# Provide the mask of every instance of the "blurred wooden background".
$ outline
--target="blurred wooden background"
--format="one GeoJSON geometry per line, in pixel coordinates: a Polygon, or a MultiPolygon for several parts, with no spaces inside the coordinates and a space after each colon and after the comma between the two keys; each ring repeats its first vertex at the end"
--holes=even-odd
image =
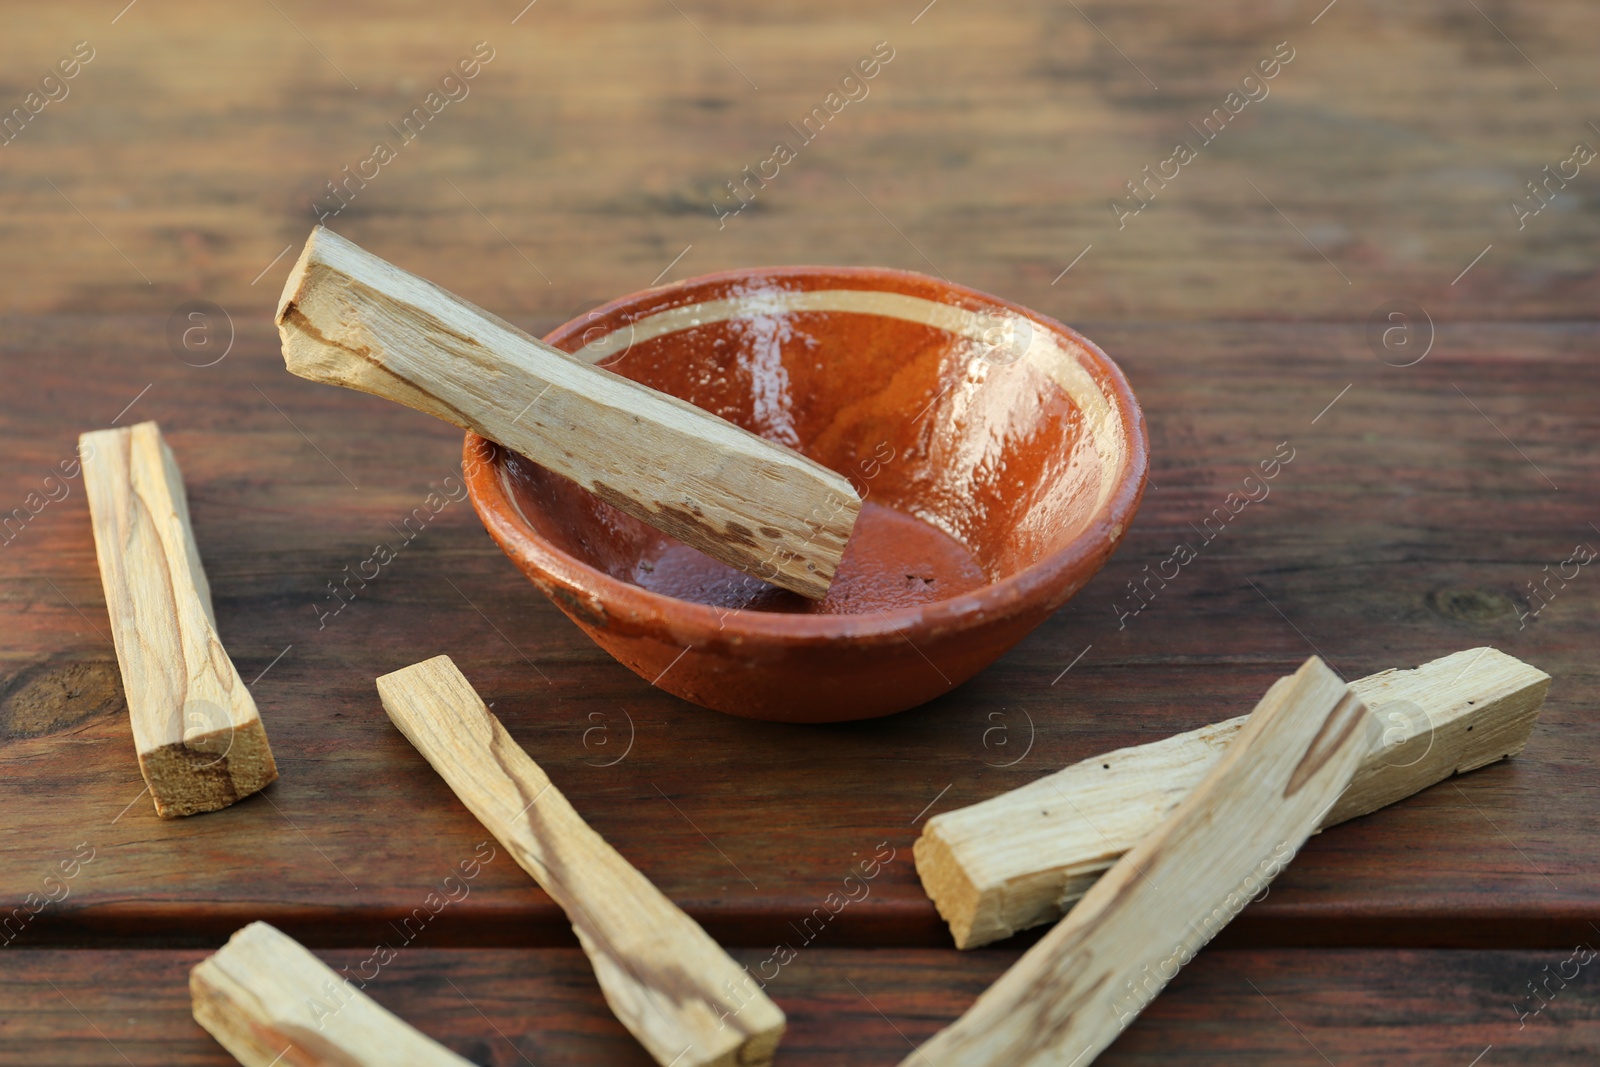
{"type": "Polygon", "coordinates": [[[1587,170],[1520,232],[1507,203],[1584,139],[1600,146],[1589,5],[1577,3],[1339,0],[1312,26],[1316,3],[1258,0],[1197,6],[1150,0],[1091,5],[936,1],[912,24],[920,5],[535,2],[520,15],[513,3],[311,5],[292,0],[230,5],[139,0],[112,25],[117,4],[47,4],[12,17],[0,46],[8,109],[80,38],[96,57],[0,156],[5,159],[0,242],[8,313],[164,310],[184,296],[204,296],[259,327],[288,265],[250,284],[286,244],[302,242],[327,183],[360,161],[480,39],[496,57],[336,219],[340,231],[524,321],[550,324],[652,280],[691,244],[668,278],[757,263],[819,262],[931,268],[1071,321],[1351,319],[1398,295],[1421,301],[1439,318],[1585,318],[1593,311],[1594,180],[1587,170]],[[1296,57],[1148,209],[1119,233],[1107,203],[1170,150],[1283,40],[1296,57]],[[710,204],[828,93],[881,40],[895,57],[744,213],[720,230],[710,204]],[[1350,279],[1348,285],[1267,202],[1267,197],[1350,279]],[[1458,284],[1449,283],[1489,243],[1498,246],[1458,284]],[[1095,247],[1060,284],[1049,283],[1089,243],[1095,247]]]}

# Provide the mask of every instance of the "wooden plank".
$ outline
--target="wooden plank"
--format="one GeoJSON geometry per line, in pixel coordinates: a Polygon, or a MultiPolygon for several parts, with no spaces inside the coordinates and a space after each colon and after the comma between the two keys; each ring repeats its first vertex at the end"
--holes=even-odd
{"type": "MultiPolygon", "coordinates": [[[[1573,946],[1545,951],[1281,950],[1207,950],[1193,961],[1097,1062],[1118,1067],[1164,1067],[1175,1062],[1211,1067],[1276,1067],[1332,1063],[1414,1067],[1465,1067],[1492,1045],[1478,1066],[1577,1067],[1600,1056],[1600,1004],[1589,963],[1565,987],[1548,975],[1574,973],[1573,946]],[[1518,1019],[1538,1003],[1526,984],[1541,979],[1555,996],[1538,1014],[1518,1019]]],[[[408,949],[375,971],[368,948],[318,951],[327,965],[350,976],[373,975],[364,992],[469,1061],[505,1067],[530,1061],[542,1067],[647,1067],[652,1061],[610,1013],[579,949],[408,949]]],[[[218,1067],[235,1062],[191,1018],[186,974],[207,952],[198,950],[10,950],[0,965],[0,998],[9,1008],[0,1029],[0,1067],[126,1067],[126,1063],[218,1067]]],[[[1021,949],[883,949],[814,949],[799,953],[772,984],[790,1019],[781,1062],[808,1067],[882,1067],[953,1019],[1020,954],[1021,949]]],[[[734,951],[735,958],[755,971],[771,953],[765,948],[734,951]]]]}
{"type": "Polygon", "coordinates": [[[572,480],[623,511],[740,570],[816,600],[826,595],[862,504],[850,480],[801,454],[776,444],[683,401],[574,358],[319,226],[314,230],[285,285],[276,316],[288,370],[310,380],[352,388],[396,401],[487,437],[572,480]]]}
{"type": "MultiPolygon", "coordinates": [[[[1360,329],[1337,325],[1126,326],[1105,333],[1149,413],[1157,458],[1151,488],[1119,554],[1070,604],[972,682],[916,712],[857,727],[803,730],[706,714],[655,690],[597,649],[503,558],[459,493],[460,432],[373,397],[260,374],[279,360],[272,330],[242,331],[231,356],[203,373],[170,358],[156,319],[7,319],[17,389],[0,391],[0,509],[37,510],[0,550],[0,807],[0,920],[88,837],[101,856],[71,882],[71,897],[34,916],[12,946],[215,944],[259,917],[313,947],[397,941],[394,930],[485,835],[384,717],[370,679],[434,651],[449,654],[598,831],[723,945],[773,945],[789,937],[880,841],[897,850],[861,900],[834,916],[814,945],[949,945],[949,932],[917,880],[910,850],[925,818],[993,796],[1098,753],[1158,739],[1237,714],[1316,645],[1346,678],[1491,643],[1557,679],[1524,754],[1321,835],[1224,936],[1232,943],[1556,948],[1600,921],[1600,869],[1590,862],[1600,767],[1572,756],[1600,745],[1592,646],[1600,605],[1587,591],[1592,565],[1521,629],[1527,585],[1583,541],[1600,476],[1581,463],[1596,434],[1585,400],[1600,389],[1596,325],[1442,326],[1438,350],[1404,375],[1362,356],[1360,329]],[[199,819],[158,821],[134,762],[80,479],[59,476],[86,420],[108,422],[151,385],[121,422],[158,418],[181,462],[224,642],[258,704],[285,776],[257,800],[199,819]],[[1287,435],[1296,460],[1138,616],[1120,631],[1112,606],[1202,518],[1287,435]],[[1450,385],[1453,380],[1563,489],[1556,493],[1450,385]],[[401,549],[376,578],[368,564],[379,541],[401,549]],[[1354,379],[1356,385],[1313,427],[1309,422],[1354,379]]],[[[414,945],[573,945],[563,913],[501,851],[462,901],[437,916],[414,945]]]]}
{"type": "MultiPolygon", "coordinates": [[[[950,928],[958,948],[971,948],[1060,917],[1124,853],[1153,831],[1214,766],[1248,720],[1243,715],[1158,741],[1095,756],[1015,790],[929,819],[914,848],[919,878],[950,928]]],[[[1351,683],[1351,689],[1372,711],[1378,728],[1349,788],[1322,821],[1319,830],[1377,810],[1447,778],[1522,752],[1551,682],[1548,674],[1488,646],[1455,653],[1409,671],[1389,670],[1351,683]]]]}
{"type": "Polygon", "coordinates": [[[1347,789],[1374,732],[1367,706],[1318,658],[1312,657],[1293,675],[1275,682],[1215,765],[1164,820],[1112,866],[1067,916],[988,989],[959,1020],[914,1050],[901,1065],[1061,1065],[1092,1062],[1207,942],[1274,879],[1347,789]]]}
{"type": "Polygon", "coordinates": [[[192,530],[181,472],[156,423],[146,422],[128,428],[84,433],[78,447],[103,587],[134,736],[138,764],[159,815],[170,818],[217,810],[265,787],[277,778],[276,766],[255,703],[218,638],[210,591],[192,530]]]}
{"type": "Polygon", "coordinates": [[[561,905],[594,966],[597,979],[615,1013],[663,1067],[729,1067],[770,1063],[783,1032],[784,1017],[747,972],[739,968],[710,937],[586,824],[534,760],[514,742],[446,655],[380,677],[376,684],[390,718],[478,818],[537,882],[561,905]]]}
{"type": "Polygon", "coordinates": [[[235,933],[224,947],[195,966],[189,977],[193,1018],[245,1067],[268,1067],[279,1062],[291,1067],[370,1067],[398,1063],[427,1067],[466,1067],[469,1063],[380,1007],[349,981],[271,925],[257,921],[235,933]]]}

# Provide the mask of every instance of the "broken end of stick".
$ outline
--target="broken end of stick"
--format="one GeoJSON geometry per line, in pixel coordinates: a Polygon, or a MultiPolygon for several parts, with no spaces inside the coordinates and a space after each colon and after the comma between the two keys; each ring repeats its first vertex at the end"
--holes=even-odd
{"type": "Polygon", "coordinates": [[[265,922],[255,922],[235,932],[224,947],[191,968],[189,979],[192,1018],[245,1067],[270,1063],[288,1051],[289,1040],[252,1013],[247,1013],[240,1008],[253,999],[253,992],[230,971],[229,962],[241,954],[251,953],[259,943],[272,944],[285,936],[265,922]]]}
{"type": "Polygon", "coordinates": [[[848,478],[823,468],[822,473],[830,482],[830,503],[836,505],[839,511],[827,528],[835,541],[828,546],[823,557],[814,561],[818,564],[817,570],[807,572],[815,575],[821,591],[813,595],[802,590],[802,595],[810,596],[814,599],[823,599],[836,576],[837,569],[858,521],[863,503],[862,499],[848,478]]]}
{"type": "Polygon", "coordinates": [[[401,404],[466,429],[472,429],[462,414],[388,367],[381,346],[361,328],[359,316],[346,315],[344,305],[354,299],[344,283],[350,273],[375,256],[319,225],[315,228],[286,280],[275,316],[286,370],[304,379],[367,393],[401,404]]]}
{"type": "Polygon", "coordinates": [[[361,358],[364,354],[315,326],[301,309],[301,303],[313,296],[316,268],[325,261],[325,250],[349,244],[319,224],[314,227],[286,280],[273,318],[279,330],[285,365],[290,372],[306,379],[385,395],[362,380],[380,371],[371,361],[361,358]]]}
{"type": "MultiPolygon", "coordinates": [[[[287,277],[275,313],[275,323],[281,327],[286,320],[289,311],[299,299],[307,279],[310,263],[317,254],[319,245],[332,233],[320,224],[314,226],[302,250],[287,277]]],[[[338,235],[332,235],[336,240],[338,235]]]]}
{"type": "Polygon", "coordinates": [[[392,724],[425,756],[430,749],[426,735],[430,724],[446,709],[453,715],[493,732],[493,717],[488,707],[450,657],[442,654],[376,677],[375,684],[383,707],[392,724]]]}
{"type": "MultiPolygon", "coordinates": [[[[769,546],[750,549],[748,562],[740,568],[767,582],[813,600],[823,600],[831,588],[861,510],[862,500],[848,479],[815,463],[810,476],[826,487],[827,499],[802,521],[809,534],[803,541],[798,533],[780,534],[769,546]]],[[[721,539],[729,563],[739,564],[734,555],[740,551],[737,538],[747,537],[749,533],[731,524],[721,539]]],[[[783,495],[798,496],[807,491],[797,486],[783,495]]],[[[763,542],[772,534],[771,528],[760,531],[763,542]]]]}
{"type": "Polygon", "coordinates": [[[440,654],[377,677],[375,683],[384,704],[388,707],[392,699],[418,690],[437,691],[442,684],[454,689],[459,686],[459,695],[471,694],[473,703],[482,703],[468,681],[448,654],[440,654]]]}
{"type": "Polygon", "coordinates": [[[139,767],[161,818],[170,819],[220,810],[268,786],[279,777],[266,734],[258,717],[237,726],[139,753],[139,767]]]}
{"type": "Polygon", "coordinates": [[[993,917],[985,913],[999,910],[984,907],[984,896],[952,847],[930,824],[913,844],[915,867],[925,892],[949,927],[956,948],[962,949],[1010,935],[1011,930],[986,930],[979,939],[973,939],[974,927],[993,917]]]}

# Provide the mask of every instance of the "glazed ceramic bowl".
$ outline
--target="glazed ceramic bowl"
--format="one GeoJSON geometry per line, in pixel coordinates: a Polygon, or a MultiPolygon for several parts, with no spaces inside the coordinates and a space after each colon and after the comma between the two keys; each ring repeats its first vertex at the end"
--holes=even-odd
{"type": "Polygon", "coordinates": [[[1147,439],[1140,409],[1120,370],[1095,345],[1062,324],[1003,300],[929,277],[884,269],[781,267],[710,275],[624,297],[556,329],[545,339],[562,350],[695,404],[849,477],[865,501],[828,598],[814,603],[731,569],[616,510],[564,478],[470,433],[463,463],[473,504],[492,536],[528,578],[597,643],[639,676],[693,703],[735,715],[792,722],[830,722],[879,716],[914,707],[961,684],[996,659],[1082,588],[1117,547],[1137,508],[1147,472],[1147,439]]]}

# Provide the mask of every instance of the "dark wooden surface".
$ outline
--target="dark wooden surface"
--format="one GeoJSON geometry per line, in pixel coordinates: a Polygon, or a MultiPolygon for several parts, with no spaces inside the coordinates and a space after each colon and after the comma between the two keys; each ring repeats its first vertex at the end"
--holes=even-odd
{"type": "MultiPolygon", "coordinates": [[[[794,1021],[784,1061],[889,1063],[968,1003],[1023,945],[958,956],[916,881],[909,848],[926,813],[978,800],[1082,757],[1236,714],[1314,648],[1348,678],[1489,642],[1552,673],[1551,697],[1524,755],[1321,836],[1104,1058],[1108,1061],[1429,1063],[1591,1062],[1600,1046],[1589,969],[1519,1030],[1527,983],[1600,934],[1595,636],[1600,579],[1587,568],[1523,627],[1529,589],[1583,542],[1600,549],[1595,163],[1519,231],[1507,202],[1581,140],[1600,147],[1591,9],[1578,5],[1434,2],[1305,4],[963,4],[905,7],[539,2],[510,25],[521,4],[212,7],[185,3],[30,8],[0,39],[6,109],[81,38],[97,50],[70,88],[0,151],[0,516],[26,503],[86,429],[157,418],[182,463],[224,642],[260,703],[284,777],[264,794],[216,815],[163,823],[141,796],[79,480],[0,546],[0,904],[17,907],[81,841],[95,858],[0,954],[0,1063],[123,1063],[96,1026],[135,1062],[222,1062],[186,1016],[185,968],[239,925],[263,917],[337,958],[371,948],[485,835],[384,718],[371,679],[421,657],[448,652],[595,827],[740,957],[760,958],[882,841],[898,851],[864,901],[843,911],[772,992],[794,1021]],[[654,279],[770,262],[877,263],[943,273],[1065,319],[1099,342],[1126,370],[1151,425],[1152,487],[1119,556],[1077,599],[983,675],[927,707],[878,722],[808,729],[728,719],[669,698],[609,660],[515,573],[463,502],[449,504],[357,600],[318,629],[326,592],[456,469],[460,435],[413,412],[285,375],[269,316],[289,258],[315,220],[309,202],[483,38],[496,58],[331,224],[368,247],[536,331],[654,279]],[[1287,39],[1296,59],[1122,231],[1106,203],[1287,39]],[[710,204],[883,39],[896,58],[749,207],[720,230],[710,204]],[[1146,610],[1117,628],[1126,582],[1157,562],[1283,440],[1295,460],[1146,610]],[[1433,347],[1414,367],[1379,362],[1367,336],[1375,311],[1403,298],[1433,317],[1433,347]],[[191,298],[224,308],[236,339],[222,362],[169,346],[168,317],[191,298]]],[[[406,950],[378,997],[481,1063],[523,1062],[439,977],[449,975],[534,1062],[634,1063],[550,901],[502,856],[406,950]]]]}
{"type": "MultiPolygon", "coordinates": [[[[1564,961],[1566,953],[1489,950],[1331,950],[1315,954],[1278,950],[1213,950],[1200,955],[1098,1061],[1108,1067],[1147,1067],[1193,1063],[1285,1067],[1356,1063],[1395,1067],[1465,1067],[1481,1056],[1480,1064],[1590,1064],[1600,1036],[1600,1017],[1588,967],[1538,1013],[1520,1020],[1504,1007],[1512,989],[1564,961]]],[[[530,1063],[543,1067],[648,1066],[652,1061],[612,1017],[594,987],[587,962],[578,949],[414,949],[400,954],[368,987],[369,996],[476,1063],[499,1067],[530,1063]]],[[[32,951],[0,973],[0,1065],[136,1063],[196,1067],[234,1062],[190,1019],[186,971],[204,955],[198,951],[95,951],[32,951]]],[[[895,1063],[960,1012],[1018,955],[1008,950],[816,949],[801,953],[770,987],[790,1016],[779,1062],[824,1067],[870,1067],[895,1063]]],[[[333,949],[322,954],[336,966],[358,966],[364,953],[333,949]]],[[[735,949],[736,959],[755,967],[764,952],[735,949]]]]}

